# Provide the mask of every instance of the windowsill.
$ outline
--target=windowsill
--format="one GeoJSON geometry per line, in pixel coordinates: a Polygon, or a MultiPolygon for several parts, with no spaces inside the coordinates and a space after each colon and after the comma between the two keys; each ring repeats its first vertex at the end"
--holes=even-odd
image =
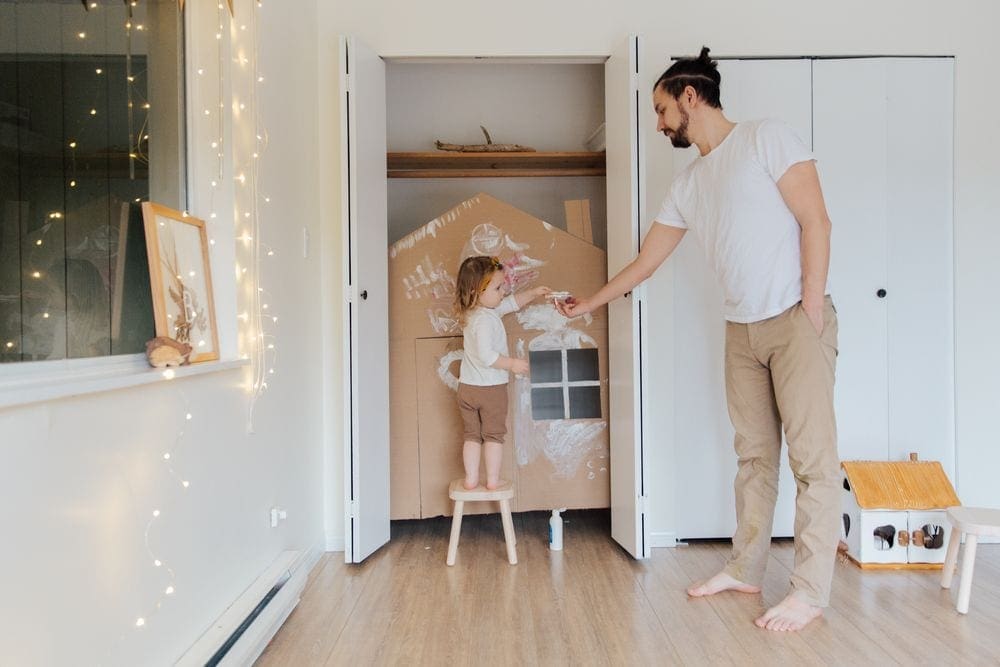
{"type": "MultiPolygon", "coordinates": [[[[57,399],[65,398],[161,382],[170,381],[163,369],[150,368],[143,353],[105,358],[32,362],[23,362],[25,366],[10,364],[8,369],[0,365],[0,409],[57,399]]],[[[231,370],[243,367],[251,362],[246,359],[227,360],[203,362],[171,369],[173,379],[231,370]]]]}

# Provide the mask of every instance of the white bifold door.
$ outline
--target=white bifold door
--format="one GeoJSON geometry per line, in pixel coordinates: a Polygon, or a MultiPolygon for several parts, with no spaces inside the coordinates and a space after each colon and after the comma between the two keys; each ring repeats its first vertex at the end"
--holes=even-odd
{"type": "Polygon", "coordinates": [[[953,167],[953,58],[869,58],[840,60],[817,60],[814,64],[814,135],[818,167],[833,226],[830,270],[840,323],[836,401],[841,459],[903,460],[913,451],[922,459],[940,461],[953,480],[955,457],[954,428],[954,285],[952,203],[953,167]]]}
{"type": "Polygon", "coordinates": [[[388,405],[388,312],[386,125],[385,63],[376,54],[352,38],[340,38],[340,88],[342,179],[342,222],[344,257],[344,362],[345,384],[344,445],[345,561],[360,562],[389,540],[389,421],[385,412],[388,405]]]}
{"type": "MultiPolygon", "coordinates": [[[[643,356],[645,335],[644,324],[644,286],[639,286],[632,293],[608,305],[609,336],[611,492],[612,536],[632,557],[647,558],[650,554],[646,515],[647,499],[643,421],[643,356]]],[[[643,105],[649,105],[650,93],[639,89],[640,42],[638,37],[632,36],[615,50],[605,65],[605,93],[607,164],[607,253],[609,277],[614,276],[638,255],[643,222],[644,172],[642,165],[642,126],[638,118],[651,123],[651,115],[643,105]]]]}

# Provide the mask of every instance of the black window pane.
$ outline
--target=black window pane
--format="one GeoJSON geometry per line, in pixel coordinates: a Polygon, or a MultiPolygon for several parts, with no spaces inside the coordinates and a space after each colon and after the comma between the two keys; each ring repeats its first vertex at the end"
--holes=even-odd
{"type": "Polygon", "coordinates": [[[173,208],[183,208],[180,186],[184,178],[175,167],[161,168],[155,181],[150,178],[149,164],[174,165],[183,164],[183,74],[177,52],[183,45],[177,4],[171,0],[130,3],[37,2],[30,0],[0,0],[0,177],[0,363],[141,352],[154,330],[140,202],[152,198],[173,208]]]}
{"type": "Polygon", "coordinates": [[[534,420],[562,419],[565,417],[563,397],[563,392],[561,388],[533,388],[531,393],[532,403],[532,416],[534,420]]]}
{"type": "Polygon", "coordinates": [[[531,383],[562,382],[562,350],[554,350],[552,351],[533,351],[529,352],[530,373],[531,383]]]}
{"type": "Polygon", "coordinates": [[[601,418],[601,399],[599,386],[594,386],[590,387],[569,387],[570,415],[571,419],[601,418]]]}
{"type": "Polygon", "coordinates": [[[594,348],[586,349],[573,349],[567,350],[567,367],[569,381],[595,381],[600,379],[599,372],[599,361],[598,350],[594,348]]]}

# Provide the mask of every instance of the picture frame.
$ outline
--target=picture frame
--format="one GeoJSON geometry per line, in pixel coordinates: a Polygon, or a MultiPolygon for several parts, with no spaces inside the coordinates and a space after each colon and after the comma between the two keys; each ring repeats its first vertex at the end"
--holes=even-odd
{"type": "Polygon", "coordinates": [[[192,346],[191,363],[215,360],[219,358],[218,330],[216,320],[205,221],[168,207],[150,202],[143,202],[142,207],[156,335],[169,337],[192,346]]]}

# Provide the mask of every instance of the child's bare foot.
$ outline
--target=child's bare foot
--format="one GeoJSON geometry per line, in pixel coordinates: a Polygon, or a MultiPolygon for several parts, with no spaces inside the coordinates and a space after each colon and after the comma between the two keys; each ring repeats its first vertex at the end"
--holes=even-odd
{"type": "Polygon", "coordinates": [[[823,614],[822,608],[808,604],[790,593],[783,601],[768,610],[754,622],[758,627],[774,631],[798,631],[823,614]]]}
{"type": "Polygon", "coordinates": [[[479,484],[478,477],[471,479],[467,476],[463,482],[463,487],[467,490],[472,490],[476,488],[479,484]]]}
{"type": "Polygon", "coordinates": [[[712,595],[723,591],[730,590],[746,593],[758,593],[761,591],[760,587],[750,585],[742,582],[736,579],[724,572],[720,572],[709,579],[689,587],[687,590],[688,595],[692,597],[700,597],[712,595]]]}
{"type": "Polygon", "coordinates": [[[493,481],[487,480],[486,487],[489,490],[495,490],[507,483],[503,480],[498,479],[493,481]]]}

